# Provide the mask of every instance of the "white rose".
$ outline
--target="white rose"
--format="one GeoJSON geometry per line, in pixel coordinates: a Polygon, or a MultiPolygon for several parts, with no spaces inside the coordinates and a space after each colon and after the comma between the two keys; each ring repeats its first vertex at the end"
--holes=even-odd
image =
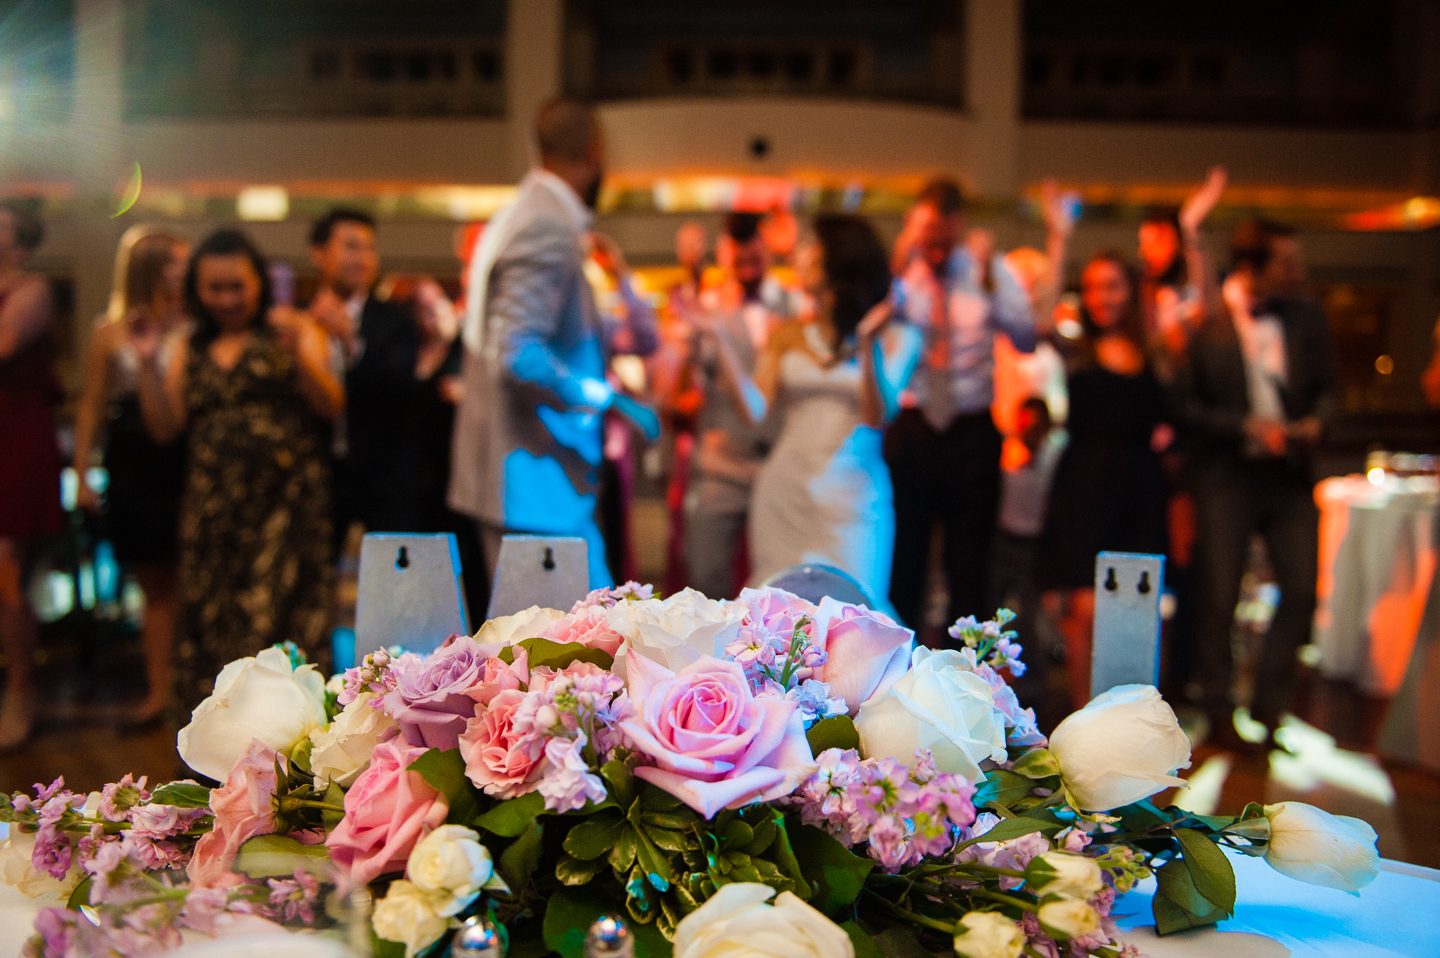
{"type": "Polygon", "coordinates": [[[36,837],[35,833],[23,833],[12,824],[7,838],[0,842],[0,881],[15,888],[28,898],[40,900],[47,905],[63,905],[84,876],[84,871],[78,866],[78,856],[63,879],[57,879],[48,873],[34,868],[32,858],[36,837]]]}
{"type": "Polygon", "coordinates": [[[1063,937],[1072,938],[1090,934],[1100,929],[1101,925],[1099,913],[1086,902],[1074,899],[1058,899],[1041,905],[1037,914],[1040,922],[1046,930],[1063,937]]]}
{"type": "Polygon", "coordinates": [[[616,659],[616,672],[623,675],[623,657],[630,652],[642,654],[676,672],[705,656],[724,657],[725,647],[736,639],[745,613],[744,608],[710,599],[694,589],[687,588],[662,600],[619,601],[605,612],[609,627],[626,639],[616,659]]]}
{"type": "Polygon", "coordinates": [[[678,924],[673,941],[673,958],[854,958],[854,947],[847,933],[817,910],[790,892],[782,892],[771,905],[766,903],[775,893],[774,889],[758,883],[732,883],[720,887],[712,897],[678,924]]]}
{"type": "Polygon", "coordinates": [[[386,712],[372,707],[374,692],[363,691],[340,712],[328,727],[313,729],[309,736],[313,746],[310,760],[317,789],[323,791],[330,781],[347,789],[369,765],[371,755],[379,740],[397,724],[386,712]]]}
{"type": "Polygon", "coordinates": [[[1098,894],[1104,886],[1103,876],[1097,863],[1089,857],[1071,852],[1056,850],[1040,856],[1043,861],[1054,869],[1054,873],[1042,879],[1037,878],[1036,893],[1046,895],[1056,895],[1086,901],[1098,894]]]}
{"type": "Polygon", "coordinates": [[[864,758],[892,757],[905,764],[912,762],[917,748],[930,748],[939,771],[960,774],[976,782],[984,776],[979,766],[984,760],[1001,761],[1006,759],[1004,720],[995,708],[990,687],[982,677],[966,669],[963,657],[953,650],[934,651],[918,646],[911,655],[911,668],[883,692],[863,704],[855,720],[864,758]]]}
{"type": "Polygon", "coordinates": [[[996,912],[968,912],[959,923],[967,929],[954,937],[954,951],[962,958],[1017,958],[1022,952],[1027,940],[1023,931],[1015,922],[996,912]]]}
{"type": "Polygon", "coordinates": [[[1152,685],[1127,685],[1114,687],[1063,720],[1050,737],[1049,749],[1060,766],[1063,783],[1083,811],[1103,812],[1135,803],[1171,786],[1183,785],[1184,781],[1173,774],[1177,769],[1190,767],[1190,743],[1171,709],[1152,685]]]}
{"type": "Polygon", "coordinates": [[[497,643],[508,645],[527,639],[539,637],[549,625],[568,614],[559,610],[533,605],[527,609],[508,616],[502,616],[486,621],[474,636],[476,642],[483,645],[497,643]]]}
{"type": "Polygon", "coordinates": [[[1279,872],[1300,881],[1337,889],[1357,895],[1359,890],[1375,879],[1379,872],[1379,858],[1376,846],[1377,834],[1369,824],[1357,818],[1333,815],[1311,805],[1295,802],[1283,802],[1263,808],[1272,828],[1264,859],[1279,872]]]}
{"type": "Polygon", "coordinates": [[[243,658],[227,664],[216,679],[214,692],[195,709],[190,723],[180,730],[177,743],[180,756],[195,771],[223,783],[234,763],[254,739],[279,752],[287,751],[326,722],[324,679],[312,664],[293,669],[287,653],[273,646],[252,657],[243,658]]]}
{"type": "Polygon", "coordinates": [[[413,958],[420,951],[440,938],[449,927],[448,919],[440,915],[437,907],[444,900],[427,894],[408,881],[401,879],[390,884],[386,897],[375,904],[372,919],[374,930],[379,937],[404,944],[406,948],[406,958],[413,958]]]}
{"type": "Polygon", "coordinates": [[[412,884],[435,900],[446,902],[438,910],[439,915],[447,917],[456,914],[469,905],[483,888],[509,890],[495,872],[492,858],[488,849],[480,843],[478,832],[458,825],[442,825],[429,833],[417,843],[406,865],[406,874],[412,884]]]}

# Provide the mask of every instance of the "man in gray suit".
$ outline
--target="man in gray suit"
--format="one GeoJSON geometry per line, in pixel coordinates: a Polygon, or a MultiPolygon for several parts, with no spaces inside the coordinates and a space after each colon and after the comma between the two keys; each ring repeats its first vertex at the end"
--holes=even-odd
{"type": "MultiPolygon", "coordinates": [[[[536,116],[535,133],[541,164],[522,180],[516,200],[492,218],[469,263],[466,311],[463,325],[465,393],[456,417],[449,499],[452,508],[479,520],[488,566],[493,570],[505,532],[576,536],[587,539],[591,588],[611,585],[595,511],[604,412],[612,407],[630,418],[653,438],[659,432],[654,413],[615,393],[604,376],[613,333],[602,320],[584,272],[594,208],[603,174],[603,145],[599,125],[588,107],[558,99],[542,106],[536,116]]],[[[641,353],[654,349],[656,335],[650,310],[630,310],[628,348],[641,353]]]]}

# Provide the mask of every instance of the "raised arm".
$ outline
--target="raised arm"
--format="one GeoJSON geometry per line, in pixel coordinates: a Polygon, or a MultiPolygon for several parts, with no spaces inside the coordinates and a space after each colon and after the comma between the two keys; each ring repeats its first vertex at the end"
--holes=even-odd
{"type": "Polygon", "coordinates": [[[923,346],[923,335],[910,323],[890,323],[894,308],[887,300],[873,308],[857,327],[857,347],[862,370],[861,418],[869,426],[880,429],[894,419],[900,408],[900,396],[918,366],[923,346]]]}
{"type": "Polygon", "coordinates": [[[637,292],[634,286],[634,275],[617,243],[605,234],[592,233],[597,260],[611,277],[624,304],[624,321],[605,320],[607,342],[612,353],[630,354],[646,357],[653,355],[660,346],[657,315],[653,306],[637,292]]]}
{"type": "Polygon", "coordinates": [[[1205,181],[1188,196],[1179,213],[1180,234],[1189,282],[1198,291],[1201,317],[1216,315],[1221,305],[1221,297],[1215,271],[1205,252],[1201,230],[1205,220],[1221,198],[1228,182],[1227,169],[1222,166],[1214,166],[1208,172],[1205,181]]]}
{"type": "Polygon", "coordinates": [[[336,375],[330,359],[330,335],[304,313],[293,311],[297,317],[293,348],[296,357],[300,391],[315,412],[326,420],[334,420],[343,415],[345,407],[345,393],[343,384],[336,375]]]}
{"type": "Polygon", "coordinates": [[[1048,335],[1053,329],[1055,311],[1063,285],[1068,246],[1075,222],[1075,208],[1071,195],[1062,193],[1056,180],[1052,178],[1043,182],[1041,208],[1047,231],[1046,255],[1047,271],[1037,284],[1033,297],[1037,337],[1048,335]]]}
{"type": "Polygon", "coordinates": [[[1038,340],[1036,315],[1029,296],[1005,263],[1003,257],[993,253],[988,261],[988,283],[984,284],[993,287],[988,293],[991,307],[991,320],[995,327],[1007,335],[1016,349],[1022,352],[1032,352],[1038,340]]]}

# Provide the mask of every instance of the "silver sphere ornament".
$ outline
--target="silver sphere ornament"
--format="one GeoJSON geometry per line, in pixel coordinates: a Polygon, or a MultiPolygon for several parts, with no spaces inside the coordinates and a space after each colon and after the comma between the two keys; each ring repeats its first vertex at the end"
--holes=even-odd
{"type": "Polygon", "coordinates": [[[634,950],[634,937],[623,918],[615,914],[606,914],[597,919],[591,926],[586,936],[584,946],[584,958],[633,958],[634,950]]]}
{"type": "Polygon", "coordinates": [[[487,917],[476,915],[466,920],[454,934],[452,941],[451,954],[452,958],[504,958],[504,948],[498,928],[487,917]]]}

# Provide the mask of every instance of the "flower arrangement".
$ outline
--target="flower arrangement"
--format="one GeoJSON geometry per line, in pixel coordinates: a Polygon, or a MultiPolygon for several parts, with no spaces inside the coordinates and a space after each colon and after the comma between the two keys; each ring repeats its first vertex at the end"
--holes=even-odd
{"type": "Polygon", "coordinates": [[[882,613],[826,598],[816,605],[777,589],[748,590],[727,603],[687,590],[662,600],[636,584],[593,592],[567,612],[535,608],[485,623],[475,636],[453,636],[430,656],[381,650],[329,682],[283,646],[229,664],[178,739],[182,758],[216,787],[182,780],[151,789],[129,777],[88,796],[68,792],[60,781],[0,800],[11,834],[0,850],[3,881],[44,902],[25,953],[33,958],[154,954],[190,938],[273,928],[336,929],[361,888],[374,900],[365,931],[376,956],[441,958],[462,919],[484,913],[503,926],[512,955],[579,957],[586,928],[602,912],[628,913],[640,958],[699,958],[741,951],[785,958],[870,958],[926,950],[979,958],[1132,954],[1109,917],[1116,895],[1155,873],[1154,917],[1160,934],[1216,922],[1234,911],[1236,888],[1226,851],[1263,856],[1286,875],[1355,892],[1379,871],[1373,830],[1295,803],[1247,807],[1240,817],[1201,816],[1151,803],[1189,763],[1190,745],[1158,692],[1142,685],[1114,688],[1063,721],[1047,741],[1005,680],[1025,669],[1007,611],[984,623],[963,619],[950,630],[958,648],[932,652],[882,613]]]}

